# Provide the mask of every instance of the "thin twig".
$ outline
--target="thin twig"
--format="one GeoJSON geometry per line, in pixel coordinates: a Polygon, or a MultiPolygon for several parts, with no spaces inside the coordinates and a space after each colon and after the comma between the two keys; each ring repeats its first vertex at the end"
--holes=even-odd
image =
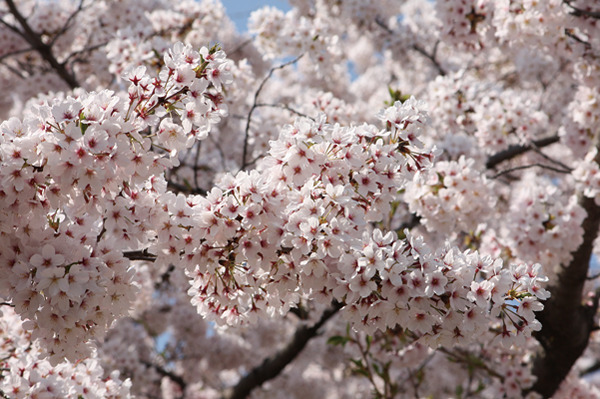
{"type": "Polygon", "coordinates": [[[243,42],[236,47],[235,49],[230,52],[226,53],[229,55],[227,56],[230,56],[242,50],[242,49],[253,41],[253,38],[249,38],[243,42]]]}
{"type": "Polygon", "coordinates": [[[18,55],[33,51],[35,51],[36,50],[32,48],[28,48],[26,49],[17,50],[7,53],[6,53],[1,56],[0,57],[0,61],[3,61],[4,59],[12,57],[18,55]]]}
{"type": "Polygon", "coordinates": [[[591,44],[587,41],[579,37],[575,34],[573,29],[566,28],[565,27],[564,32],[566,36],[571,38],[577,42],[583,45],[584,45],[585,48],[589,50],[591,48],[591,44]]]}
{"type": "Polygon", "coordinates": [[[586,277],[587,280],[593,280],[599,277],[600,277],[600,273],[596,273],[598,274],[591,275],[586,277]]]}
{"type": "Polygon", "coordinates": [[[297,62],[305,54],[302,54],[297,57],[287,62],[272,68],[270,70],[266,77],[261,82],[254,96],[253,104],[250,110],[249,110],[246,122],[242,159],[240,170],[244,170],[247,166],[246,162],[248,149],[248,143],[250,126],[252,115],[254,111],[257,107],[258,102],[258,98],[263,88],[266,83],[272,76],[275,71],[284,68],[297,62]]]}
{"type": "Polygon", "coordinates": [[[4,62],[0,62],[0,65],[2,65],[8,69],[11,72],[22,79],[25,79],[26,77],[20,70],[14,67],[9,65],[4,62]]]}
{"type": "Polygon", "coordinates": [[[510,173],[514,171],[528,169],[534,167],[538,167],[550,170],[559,173],[568,174],[572,171],[569,169],[566,170],[557,168],[552,166],[538,163],[533,164],[523,165],[510,168],[499,172],[492,176],[493,179],[497,178],[503,175],[510,173]]]}
{"type": "MultiPolygon", "coordinates": [[[[446,71],[437,60],[436,56],[438,48],[440,41],[439,43],[439,39],[435,44],[432,53],[428,53],[425,49],[416,44],[412,44],[411,48],[428,59],[438,71],[439,75],[443,76],[448,75],[446,71]]],[[[379,26],[389,34],[394,36],[395,32],[391,29],[378,17],[375,20],[376,24],[379,26]]]]}
{"type": "Polygon", "coordinates": [[[313,121],[317,121],[312,117],[302,113],[292,108],[285,104],[275,104],[259,103],[255,105],[257,108],[262,107],[268,107],[284,109],[296,115],[312,120],[313,121]]]}
{"type": "Polygon", "coordinates": [[[263,158],[268,154],[264,153],[263,153],[254,158],[246,163],[246,167],[249,167],[253,165],[258,161],[263,158]]]}
{"type": "Polygon", "coordinates": [[[430,54],[418,45],[416,44],[412,45],[412,49],[416,51],[431,61],[431,62],[438,71],[439,75],[443,76],[448,75],[446,71],[436,59],[435,56],[435,52],[437,52],[437,42],[434,48],[434,53],[430,54]]]}
{"type": "Polygon", "coordinates": [[[572,0],[563,0],[563,3],[570,7],[573,10],[569,13],[572,15],[577,16],[591,17],[590,18],[600,19],[600,11],[590,11],[578,8],[570,4],[572,0]]]}
{"type": "Polygon", "coordinates": [[[226,159],[225,154],[220,144],[219,140],[215,139],[215,135],[209,135],[209,139],[215,146],[215,147],[219,153],[220,156],[221,166],[223,170],[227,170],[226,159]]]}
{"type": "MultiPolygon", "coordinates": [[[[91,52],[107,45],[109,43],[107,42],[103,42],[92,46],[81,49],[70,54],[66,57],[64,63],[68,62],[73,58],[83,54],[91,52]]],[[[73,59],[73,63],[80,61],[78,59],[73,59]]]]}
{"type": "MultiPolygon", "coordinates": [[[[454,352],[445,348],[441,347],[436,350],[443,353],[452,358],[458,362],[461,362],[467,365],[473,366],[472,362],[469,358],[469,353],[463,350],[455,349],[454,352]]],[[[489,367],[483,363],[474,365],[492,376],[504,382],[505,377],[489,367]]]]}
{"type": "Polygon", "coordinates": [[[197,141],[196,146],[196,152],[194,162],[194,169],[193,167],[194,173],[194,179],[193,177],[195,189],[199,189],[200,187],[198,180],[198,165],[200,157],[201,147],[201,141],[197,141]]]}
{"type": "Polygon", "coordinates": [[[65,33],[66,33],[71,26],[71,24],[74,19],[83,9],[83,4],[84,0],[80,0],[79,4],[77,8],[67,19],[65,23],[61,29],[56,33],[52,39],[49,44],[49,47],[53,47],[57,39],[65,33]]]}
{"type": "Polygon", "coordinates": [[[551,157],[545,154],[538,148],[533,145],[532,146],[532,151],[533,151],[548,161],[557,165],[561,167],[563,170],[572,171],[572,168],[564,164],[564,163],[554,159],[551,157]]]}

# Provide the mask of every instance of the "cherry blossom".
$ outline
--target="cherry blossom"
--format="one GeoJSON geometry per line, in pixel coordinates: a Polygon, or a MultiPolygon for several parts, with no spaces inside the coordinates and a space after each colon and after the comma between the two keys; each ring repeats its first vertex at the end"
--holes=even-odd
{"type": "Polygon", "coordinates": [[[0,397],[78,398],[321,397],[344,398],[481,397],[486,398],[597,397],[597,270],[593,267],[600,224],[598,138],[600,115],[598,6],[588,0],[501,0],[373,1],[291,0],[287,12],[268,5],[251,13],[246,34],[238,32],[220,1],[59,0],[0,1],[0,82],[5,93],[0,104],[0,397]]]}

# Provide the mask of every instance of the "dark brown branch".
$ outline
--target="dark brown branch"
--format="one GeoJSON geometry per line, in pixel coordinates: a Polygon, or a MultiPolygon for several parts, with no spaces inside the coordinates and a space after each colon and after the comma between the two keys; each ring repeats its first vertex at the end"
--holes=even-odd
{"type": "Polygon", "coordinates": [[[187,384],[184,379],[180,376],[172,372],[167,370],[161,366],[156,364],[145,361],[141,361],[146,367],[153,368],[160,376],[166,377],[170,379],[174,382],[181,388],[182,392],[186,392],[185,391],[187,384]]]}
{"type": "Polygon", "coordinates": [[[542,148],[555,143],[559,141],[558,135],[554,135],[552,136],[536,140],[532,144],[520,145],[513,145],[508,148],[493,155],[489,157],[486,163],[486,168],[491,169],[497,165],[529,151],[533,148],[542,148]]]}
{"type": "Polygon", "coordinates": [[[15,67],[9,65],[4,62],[0,61],[0,65],[4,66],[6,68],[12,73],[19,77],[19,78],[24,79],[26,78],[26,76],[22,71],[15,67]]]}
{"type": "Polygon", "coordinates": [[[246,121],[245,133],[243,145],[243,149],[242,160],[240,170],[244,170],[247,166],[246,162],[248,149],[248,143],[250,126],[252,115],[254,111],[258,106],[258,98],[263,88],[266,83],[272,76],[275,71],[284,68],[297,62],[305,54],[302,54],[288,62],[282,64],[271,68],[268,73],[266,77],[263,79],[254,95],[253,104],[248,113],[246,121]]]}
{"type": "Polygon", "coordinates": [[[592,281],[590,280],[594,280],[600,277],[600,273],[598,273],[591,275],[587,276],[587,278],[585,279],[592,281]]]}
{"type": "Polygon", "coordinates": [[[446,70],[439,63],[436,58],[436,54],[439,41],[434,45],[434,49],[432,53],[431,54],[426,51],[421,47],[415,43],[412,47],[412,49],[416,51],[425,57],[430,60],[433,65],[437,70],[439,75],[444,76],[447,74],[446,70]]]}
{"type": "Polygon", "coordinates": [[[72,59],[73,59],[73,63],[80,62],[82,61],[77,57],[83,54],[88,53],[89,53],[107,45],[109,43],[107,42],[103,42],[92,46],[90,46],[74,52],[70,54],[66,57],[64,62],[68,62],[72,59]]]}
{"type": "Polygon", "coordinates": [[[234,54],[241,51],[244,47],[253,42],[253,38],[248,38],[240,44],[234,49],[230,52],[227,52],[228,56],[230,57],[234,54]]]}
{"type": "Polygon", "coordinates": [[[27,49],[22,49],[13,51],[8,53],[3,54],[5,55],[0,56],[0,61],[2,61],[5,59],[22,54],[24,54],[35,50],[31,48],[25,48],[27,49]]]}
{"type": "Polygon", "coordinates": [[[532,164],[524,165],[517,166],[503,170],[492,176],[493,179],[512,172],[514,171],[528,169],[534,167],[538,167],[560,173],[566,174],[571,173],[572,170],[570,168],[566,169],[558,168],[548,165],[537,163],[532,164]]]}
{"type": "Polygon", "coordinates": [[[405,229],[409,229],[410,230],[419,225],[421,221],[421,217],[415,213],[412,213],[409,220],[404,222],[396,229],[395,230],[399,233],[403,233],[405,229]]]}
{"type": "Polygon", "coordinates": [[[583,45],[587,49],[591,48],[591,44],[587,41],[583,39],[576,35],[574,30],[569,28],[565,28],[564,31],[565,35],[579,43],[583,45]]]}
{"type": "Polygon", "coordinates": [[[554,164],[566,171],[571,172],[572,172],[572,168],[571,168],[564,163],[553,158],[547,155],[540,150],[542,149],[537,148],[533,143],[532,146],[532,151],[541,156],[541,157],[554,164]]]}
{"type": "Polygon", "coordinates": [[[68,71],[64,63],[58,62],[53,53],[51,46],[43,42],[39,34],[33,31],[29,25],[25,17],[23,16],[15,5],[13,0],[5,0],[10,12],[15,18],[21,27],[22,31],[13,27],[11,28],[26,40],[40,55],[45,60],[49,63],[52,68],[65,83],[72,89],[80,86],[73,74],[68,71]]]}
{"type": "Polygon", "coordinates": [[[167,187],[176,192],[177,193],[181,192],[182,193],[199,195],[203,195],[203,196],[207,194],[206,190],[203,189],[198,187],[196,188],[177,183],[169,180],[167,183],[167,187]]]}
{"type": "Polygon", "coordinates": [[[267,107],[284,109],[296,115],[315,121],[315,118],[312,117],[295,110],[287,105],[285,104],[275,104],[259,103],[255,105],[257,108],[260,107],[267,107]]]}
{"type": "Polygon", "coordinates": [[[265,359],[262,364],[252,370],[238,382],[235,386],[227,390],[223,395],[222,399],[240,399],[245,398],[250,394],[252,390],[260,386],[265,382],[276,377],[287,365],[291,363],[304,348],[310,339],[314,338],[318,334],[318,330],[333,316],[340,310],[343,305],[335,301],[331,307],[325,310],[319,321],[311,327],[303,326],[297,329],[292,340],[288,344],[285,348],[272,357],[265,359]]]}
{"type": "MultiPolygon", "coordinates": [[[[594,318],[598,305],[597,295],[592,306],[583,304],[583,290],[586,280],[593,248],[593,243],[597,236],[600,225],[600,207],[596,204],[594,199],[580,196],[579,203],[585,210],[587,215],[582,225],[584,231],[583,242],[573,254],[572,259],[568,265],[563,265],[557,277],[549,289],[551,296],[544,304],[544,309],[536,315],[543,327],[535,336],[542,346],[542,351],[535,356],[533,367],[533,374],[538,378],[531,390],[538,392],[545,398],[551,397],[569,372],[572,366],[588,345],[590,334],[594,329],[594,318]]],[[[600,162],[600,154],[594,161],[600,162]]]]}
{"type": "Polygon", "coordinates": [[[584,17],[588,17],[596,19],[600,19],[600,11],[591,11],[578,8],[574,7],[576,6],[571,5],[571,0],[563,0],[563,3],[570,7],[572,11],[571,10],[570,14],[578,17],[582,16],[584,17]]]}
{"type": "Polygon", "coordinates": [[[154,262],[156,259],[156,255],[149,253],[147,249],[142,249],[144,250],[129,251],[123,252],[123,256],[130,260],[147,261],[154,262]]]}
{"type": "MultiPolygon", "coordinates": [[[[412,44],[411,48],[429,60],[437,70],[439,75],[444,76],[448,73],[446,71],[437,60],[436,57],[437,50],[439,45],[439,41],[437,41],[434,46],[433,50],[431,54],[429,53],[423,48],[417,44],[412,44]]],[[[376,24],[379,26],[389,34],[392,35],[396,33],[391,29],[390,29],[379,17],[375,19],[376,24]]]]}

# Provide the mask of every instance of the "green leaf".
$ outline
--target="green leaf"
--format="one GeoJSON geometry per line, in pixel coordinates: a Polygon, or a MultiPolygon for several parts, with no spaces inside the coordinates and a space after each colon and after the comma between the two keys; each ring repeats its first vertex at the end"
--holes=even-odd
{"type": "Polygon", "coordinates": [[[363,369],[355,369],[353,370],[352,370],[354,374],[365,376],[363,377],[369,378],[370,376],[367,370],[363,369]]]}
{"type": "Polygon", "coordinates": [[[372,366],[375,373],[379,376],[383,378],[381,369],[377,363],[373,363],[372,366]]]}
{"type": "Polygon", "coordinates": [[[462,398],[464,391],[462,385],[458,385],[455,390],[455,394],[457,399],[458,399],[462,398]]]}
{"type": "Polygon", "coordinates": [[[366,338],[367,347],[367,351],[368,351],[370,347],[373,340],[373,337],[369,335],[367,335],[366,338]]]}
{"type": "Polygon", "coordinates": [[[84,135],[87,130],[89,126],[90,125],[82,122],[80,122],[80,128],[83,136],[84,135]]]}
{"type": "Polygon", "coordinates": [[[332,336],[327,340],[327,344],[336,346],[338,345],[340,345],[344,346],[348,341],[349,340],[348,337],[338,336],[332,336]]]}
{"type": "Polygon", "coordinates": [[[90,125],[85,123],[82,121],[86,118],[82,110],[79,115],[79,126],[83,135],[85,135],[85,133],[89,126],[90,125]]]}

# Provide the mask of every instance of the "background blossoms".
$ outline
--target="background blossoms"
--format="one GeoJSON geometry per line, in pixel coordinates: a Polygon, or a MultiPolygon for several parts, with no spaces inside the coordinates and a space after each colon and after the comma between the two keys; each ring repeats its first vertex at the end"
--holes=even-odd
{"type": "Polygon", "coordinates": [[[293,0],[289,12],[266,6],[250,14],[247,34],[238,34],[219,1],[18,1],[0,1],[0,84],[6,94],[0,101],[0,396],[14,398],[119,398],[432,397],[600,397],[593,378],[579,379],[598,367],[596,275],[588,270],[600,224],[598,169],[598,5],[593,1],[363,1],[293,0]]]}

